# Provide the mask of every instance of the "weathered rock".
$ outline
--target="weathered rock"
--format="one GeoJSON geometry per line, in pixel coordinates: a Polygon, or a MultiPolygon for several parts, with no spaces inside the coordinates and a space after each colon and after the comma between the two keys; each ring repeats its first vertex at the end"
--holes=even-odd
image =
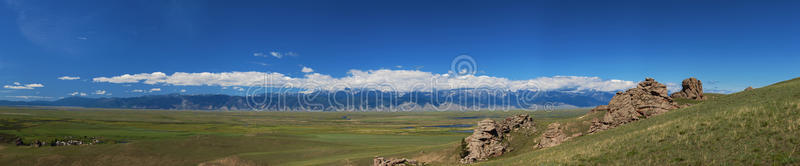
{"type": "Polygon", "coordinates": [[[464,139],[462,157],[461,162],[466,164],[486,160],[492,157],[500,156],[508,150],[508,144],[503,141],[505,139],[510,137],[510,133],[522,130],[524,130],[530,133],[535,132],[535,126],[532,118],[526,114],[522,114],[509,117],[497,124],[494,120],[488,119],[480,121],[474,130],[473,134],[464,139]]]}
{"type": "Polygon", "coordinates": [[[693,77],[686,79],[682,81],[682,90],[679,92],[674,93],[670,96],[673,98],[682,98],[698,100],[702,100],[706,99],[704,97],[702,83],[701,81],[693,77]]]}
{"type": "Polygon", "coordinates": [[[644,81],[639,83],[636,87],[623,92],[618,92],[612,99],[607,107],[608,112],[604,116],[602,119],[593,119],[592,125],[589,131],[590,133],[604,130],[644,118],[663,113],[673,109],[677,109],[678,105],[673,101],[671,97],[667,95],[667,89],[665,85],[657,82],[653,78],[648,78],[644,81]]]}
{"type": "Polygon", "coordinates": [[[16,144],[14,145],[21,146],[25,145],[21,138],[16,138],[14,142],[16,144]]]}
{"type": "Polygon", "coordinates": [[[608,111],[609,109],[608,105],[601,105],[597,106],[590,111],[590,112],[594,113],[592,112],[604,111],[608,111]]]}
{"type": "Polygon", "coordinates": [[[468,136],[464,141],[466,144],[465,150],[467,151],[466,155],[461,160],[462,163],[473,163],[473,162],[485,160],[491,157],[499,156],[503,154],[507,145],[502,142],[503,138],[503,134],[499,131],[497,125],[494,120],[486,119],[479,122],[472,135],[468,136]]]}
{"type": "Polygon", "coordinates": [[[542,137],[537,145],[538,148],[543,148],[552,147],[560,144],[570,138],[563,131],[562,126],[558,123],[553,123],[549,124],[547,129],[542,136],[542,137]]]}
{"type": "Polygon", "coordinates": [[[744,91],[747,91],[755,89],[753,88],[750,86],[744,89],[744,91]]]}
{"type": "Polygon", "coordinates": [[[522,129],[533,129],[535,133],[535,130],[533,120],[534,119],[527,114],[520,114],[514,116],[508,117],[503,121],[498,124],[501,133],[508,133],[522,129]]]}
{"type": "Polygon", "coordinates": [[[384,157],[380,157],[376,156],[373,160],[373,166],[412,166],[423,165],[418,162],[419,161],[404,158],[396,159],[385,159],[384,157]]]}

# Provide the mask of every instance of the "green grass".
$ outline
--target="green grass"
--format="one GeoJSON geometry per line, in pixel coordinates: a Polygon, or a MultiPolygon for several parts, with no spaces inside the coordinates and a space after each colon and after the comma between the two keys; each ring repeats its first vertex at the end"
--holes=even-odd
{"type": "Polygon", "coordinates": [[[534,149],[539,137],[549,123],[561,122],[567,135],[586,134],[591,119],[603,116],[604,112],[586,114],[587,109],[527,112],[517,111],[443,112],[226,112],[102,109],[51,107],[0,107],[0,136],[14,135],[22,137],[25,141],[54,139],[66,136],[81,137],[100,137],[108,143],[88,146],[44,147],[21,147],[0,143],[0,165],[196,165],[203,162],[233,160],[260,165],[370,165],[374,156],[413,158],[434,165],[458,165],[459,142],[470,133],[451,132],[451,130],[470,130],[472,127],[452,128],[426,127],[440,125],[473,124],[486,117],[498,120],[514,114],[531,113],[538,131],[531,134],[515,133],[509,143],[513,151],[477,165],[751,165],[798,165],[800,158],[800,78],[749,91],[727,95],[710,94],[706,101],[677,101],[682,104],[693,103],[691,107],[681,109],[605,131],[571,139],[559,146],[543,149],[534,149]],[[474,119],[460,119],[456,117],[481,117],[474,119]]]}
{"type": "Polygon", "coordinates": [[[502,158],[479,164],[484,165],[732,165],[800,165],[800,79],[794,79],[754,90],[716,97],[696,104],[690,107],[671,111],[667,113],[598,133],[575,138],[555,147],[532,151],[519,155],[502,158]]]}
{"type": "Polygon", "coordinates": [[[457,164],[457,144],[470,133],[457,133],[450,130],[471,130],[471,127],[455,128],[425,127],[439,125],[474,124],[484,117],[499,119],[518,113],[530,113],[538,120],[543,122],[580,116],[586,113],[585,109],[543,112],[497,111],[465,112],[225,112],[103,109],[57,107],[0,107],[0,134],[21,136],[24,141],[49,140],[70,136],[75,137],[98,137],[109,143],[88,146],[46,147],[38,148],[1,144],[0,165],[191,165],[236,156],[236,160],[244,160],[261,165],[369,165],[374,156],[400,157],[416,158],[437,165],[457,164]],[[456,117],[482,117],[477,119],[460,119],[456,117]]]}

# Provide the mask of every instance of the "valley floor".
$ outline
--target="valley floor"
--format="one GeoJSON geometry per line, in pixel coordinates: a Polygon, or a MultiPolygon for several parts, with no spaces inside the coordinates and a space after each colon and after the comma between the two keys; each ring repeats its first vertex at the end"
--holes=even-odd
{"type": "Polygon", "coordinates": [[[1,150],[0,163],[15,165],[169,165],[210,165],[236,162],[254,165],[370,165],[374,156],[403,157],[412,158],[435,165],[457,165],[459,142],[471,133],[472,125],[484,118],[500,119],[517,113],[531,113],[538,123],[545,123],[552,120],[573,118],[583,115],[587,110],[562,110],[546,112],[498,111],[464,112],[230,112],[98,109],[58,107],[0,107],[0,134],[8,138],[18,136],[26,143],[38,141],[52,143],[55,139],[76,138],[94,138],[103,142],[91,145],[59,146],[15,146],[8,139],[1,150]]]}

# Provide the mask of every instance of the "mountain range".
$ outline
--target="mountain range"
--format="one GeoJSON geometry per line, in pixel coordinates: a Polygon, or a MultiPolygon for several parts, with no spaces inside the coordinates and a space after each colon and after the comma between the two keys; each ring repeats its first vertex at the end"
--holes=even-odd
{"type": "Polygon", "coordinates": [[[590,90],[565,89],[554,91],[498,91],[474,89],[456,89],[431,92],[385,92],[373,90],[353,90],[331,91],[304,93],[300,92],[278,93],[266,93],[254,95],[240,96],[217,94],[193,95],[178,94],[150,95],[135,97],[92,98],[82,97],[69,97],[53,101],[8,101],[0,100],[0,105],[15,106],[69,106],[99,108],[161,109],[176,110],[255,110],[278,111],[403,111],[448,110],[501,110],[520,109],[541,110],[586,107],[591,107],[608,103],[613,96],[613,92],[590,90]]]}

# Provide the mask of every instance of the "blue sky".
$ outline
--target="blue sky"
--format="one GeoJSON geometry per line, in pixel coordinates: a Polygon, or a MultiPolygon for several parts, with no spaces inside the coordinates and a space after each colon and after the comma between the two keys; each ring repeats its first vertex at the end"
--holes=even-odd
{"type": "Polygon", "coordinates": [[[119,97],[172,93],[203,94],[209,93],[240,94],[249,77],[266,74],[295,79],[292,83],[325,82],[321,84],[371,81],[397,83],[406,80],[434,78],[457,82],[451,63],[459,55],[469,55],[477,66],[471,81],[508,81],[510,88],[576,88],[611,90],[651,77],[674,88],[683,78],[696,77],[703,81],[707,91],[738,91],[748,86],[758,87],[799,76],[800,56],[800,1],[444,1],[96,1],[58,1],[6,0],[0,4],[0,86],[0,100],[53,100],[68,96],[119,97]],[[64,76],[81,77],[73,80],[59,78],[64,76]]]}

